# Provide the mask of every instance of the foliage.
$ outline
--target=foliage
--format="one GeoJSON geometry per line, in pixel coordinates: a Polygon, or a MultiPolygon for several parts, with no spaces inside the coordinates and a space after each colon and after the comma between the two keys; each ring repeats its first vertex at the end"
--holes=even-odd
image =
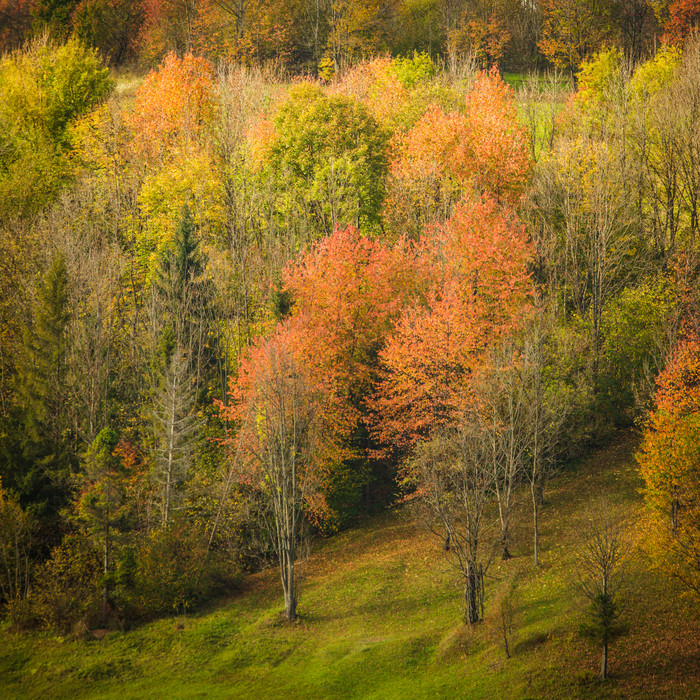
{"type": "Polygon", "coordinates": [[[530,163],[526,132],[518,120],[517,110],[513,92],[503,81],[495,70],[480,74],[466,97],[465,112],[467,123],[467,158],[479,191],[492,195],[498,201],[512,203],[518,200],[529,175],[530,163]]]}
{"type": "Polygon", "coordinates": [[[187,53],[180,59],[173,53],[169,53],[157,70],[150,73],[138,90],[130,119],[135,138],[135,146],[144,157],[157,163],[170,158],[174,154],[187,155],[199,144],[202,136],[213,116],[214,106],[213,83],[213,69],[205,59],[187,53]]]}
{"type": "Polygon", "coordinates": [[[530,170],[529,151],[525,129],[519,124],[513,94],[496,72],[480,73],[466,96],[463,113],[456,111],[446,112],[437,105],[431,105],[407,133],[398,132],[393,139],[395,156],[390,167],[389,215],[397,231],[409,221],[409,235],[419,236],[425,224],[444,220],[449,217],[452,206],[465,193],[488,194],[500,201],[514,203],[521,194],[530,170]]]}
{"type": "Polygon", "coordinates": [[[136,42],[144,17],[143,4],[124,0],[81,0],[73,11],[71,19],[75,35],[84,43],[97,49],[110,64],[119,66],[135,57],[136,42]]]}
{"type": "Polygon", "coordinates": [[[461,86],[452,86],[432,62],[418,55],[413,58],[378,58],[357,64],[341,76],[339,80],[330,87],[332,91],[352,97],[363,104],[380,125],[392,132],[409,129],[421,118],[430,105],[437,104],[446,109],[458,109],[463,103],[461,86]],[[427,74],[433,70],[432,78],[427,74]]]}
{"type": "Polygon", "coordinates": [[[223,417],[240,421],[239,435],[227,439],[229,455],[240,482],[248,485],[258,493],[264,506],[260,527],[266,529],[278,558],[285,602],[285,615],[290,621],[296,619],[299,586],[296,562],[302,551],[305,527],[304,514],[321,518],[325,507],[321,487],[323,474],[329,462],[339,455],[338,445],[334,444],[335,433],[325,427],[333,420],[322,410],[323,390],[320,378],[314,376],[303,362],[297,337],[291,324],[286,324],[272,338],[255,348],[241,370],[237,381],[231,380],[232,405],[219,405],[223,417]]]}
{"type": "Polygon", "coordinates": [[[664,33],[661,39],[671,45],[682,45],[686,38],[696,29],[700,20],[700,3],[696,0],[672,0],[668,6],[668,18],[664,26],[664,33]]]}
{"type": "Polygon", "coordinates": [[[645,395],[647,378],[656,376],[663,366],[665,359],[664,355],[668,332],[667,327],[674,303],[674,291],[667,283],[647,283],[635,288],[628,288],[622,291],[605,309],[602,321],[604,368],[602,373],[600,391],[606,397],[601,401],[608,402],[608,409],[618,421],[629,421],[640,408],[644,407],[651,397],[645,395]],[[641,406],[634,406],[637,401],[641,402],[641,406]]]}
{"type": "Polygon", "coordinates": [[[280,193],[290,192],[293,205],[309,209],[318,232],[329,233],[337,226],[352,224],[359,228],[366,227],[371,231],[377,227],[384,197],[387,166],[387,141],[383,131],[362,105],[349,98],[327,94],[317,85],[305,83],[291,89],[287,98],[278,108],[274,119],[275,135],[271,144],[270,165],[279,183],[280,193]]]}
{"type": "Polygon", "coordinates": [[[615,46],[601,50],[581,63],[577,76],[577,85],[576,100],[587,112],[592,112],[599,108],[603,102],[609,102],[614,101],[610,93],[615,89],[619,72],[621,68],[621,56],[619,51],[615,46]]]}
{"type": "Polygon", "coordinates": [[[133,555],[133,561],[123,558],[117,572],[116,584],[124,614],[134,618],[146,619],[161,615],[185,613],[235,583],[235,571],[231,571],[231,562],[217,560],[216,555],[208,552],[202,532],[182,520],[168,528],[153,531],[140,542],[133,555]]]}
{"type": "Polygon", "coordinates": [[[5,605],[15,604],[11,611],[15,611],[20,600],[26,598],[29,589],[31,570],[30,550],[33,531],[33,525],[29,516],[21,508],[18,501],[5,491],[0,482],[0,597],[5,605]]]}
{"type": "Polygon", "coordinates": [[[414,52],[413,56],[398,57],[392,61],[392,71],[404,87],[409,88],[413,88],[419,83],[428,80],[433,77],[436,71],[435,65],[429,55],[423,52],[414,52]]]}
{"type": "Polygon", "coordinates": [[[452,217],[444,225],[431,229],[419,248],[419,266],[427,273],[423,301],[406,309],[396,324],[396,330],[380,354],[383,374],[375,405],[380,417],[375,426],[384,443],[405,447],[453,422],[461,410],[471,400],[470,381],[490,345],[518,324],[525,314],[531,289],[527,267],[531,252],[524,231],[507,209],[500,208],[492,199],[474,202],[467,199],[457,207],[452,217]]]}
{"type": "Polygon", "coordinates": [[[102,572],[100,557],[89,538],[78,535],[72,535],[64,538],[61,544],[52,551],[51,556],[36,572],[36,582],[32,590],[31,602],[35,613],[48,627],[62,633],[70,632],[79,622],[90,625],[96,619],[100,606],[99,583],[102,572]]]}
{"type": "Polygon", "coordinates": [[[391,482],[393,470],[383,463],[367,458],[373,447],[365,425],[369,410],[367,402],[378,380],[378,355],[402,309],[414,295],[417,278],[412,251],[401,241],[393,247],[368,239],[352,228],[337,230],[283,270],[285,287],[292,300],[291,322],[296,324],[305,361],[316,375],[323,378],[328,391],[324,411],[333,415],[332,422],[351,459],[333,465],[324,490],[336,524],[345,524],[349,515],[357,515],[361,501],[368,507],[370,500],[380,504],[393,489],[391,482]]]}
{"type": "Polygon", "coordinates": [[[539,47],[545,57],[555,65],[573,72],[578,69],[582,61],[594,52],[599,50],[611,33],[612,4],[603,0],[546,0],[543,4],[544,22],[539,47]]]}
{"type": "Polygon", "coordinates": [[[700,443],[700,425],[698,421],[700,374],[700,346],[697,339],[692,336],[678,344],[669,360],[667,366],[659,376],[655,410],[650,414],[638,459],[644,483],[644,494],[652,525],[651,539],[655,563],[683,582],[689,588],[700,595],[700,500],[698,471],[700,443]]]}
{"type": "Polygon", "coordinates": [[[672,46],[662,46],[653,57],[637,66],[630,81],[630,91],[641,99],[655,96],[672,82],[676,74],[682,58],[681,50],[672,46]]]}
{"type": "Polygon", "coordinates": [[[47,39],[38,39],[23,48],[0,59],[0,188],[0,221],[14,214],[24,215],[36,212],[54,196],[67,177],[67,165],[62,155],[68,144],[68,127],[76,118],[85,113],[105,98],[113,86],[107,68],[102,68],[95,52],[85,48],[74,38],[60,46],[47,39]]]}
{"type": "Polygon", "coordinates": [[[0,3],[0,14],[3,18],[2,28],[0,26],[0,52],[4,53],[10,51],[19,47],[31,29],[32,21],[32,11],[34,10],[35,0],[2,0],[0,3]]]}
{"type": "Polygon", "coordinates": [[[69,285],[65,258],[58,254],[53,260],[43,279],[37,279],[33,322],[25,327],[22,351],[18,361],[13,412],[15,418],[16,444],[10,448],[13,453],[8,464],[5,483],[19,494],[22,504],[40,516],[46,529],[42,534],[55,543],[57,519],[60,511],[67,503],[71,489],[70,475],[75,453],[71,444],[66,413],[68,394],[66,382],[67,331],[70,315],[68,304],[69,285]]]}

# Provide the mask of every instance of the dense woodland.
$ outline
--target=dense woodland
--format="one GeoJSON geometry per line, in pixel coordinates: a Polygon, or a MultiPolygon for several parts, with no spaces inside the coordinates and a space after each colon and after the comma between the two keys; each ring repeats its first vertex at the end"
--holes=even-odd
{"type": "Polygon", "coordinates": [[[590,611],[581,631],[603,647],[623,631],[620,584],[630,537],[643,538],[652,565],[700,595],[700,295],[700,42],[690,30],[700,11],[698,3],[596,5],[580,0],[537,4],[420,2],[143,2],[1,2],[3,55],[0,65],[0,600],[13,626],[75,632],[102,625],[125,628],[156,616],[186,611],[238,585],[250,572],[272,563],[280,569],[286,619],[297,617],[298,567],[313,540],[350,528],[360,518],[406,500],[462,581],[464,622],[479,623],[489,605],[489,567],[513,556],[514,503],[528,503],[532,567],[539,566],[539,520],[555,470],[621,431],[637,430],[647,516],[624,529],[599,502],[580,548],[579,584],[590,611]],[[502,68],[530,69],[514,89],[503,80],[502,68]]]}

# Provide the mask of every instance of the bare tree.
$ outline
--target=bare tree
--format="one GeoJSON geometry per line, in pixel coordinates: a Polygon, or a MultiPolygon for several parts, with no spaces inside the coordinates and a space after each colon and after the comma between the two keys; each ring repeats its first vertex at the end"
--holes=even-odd
{"type": "MultiPolygon", "coordinates": [[[[547,285],[550,298],[560,298],[563,308],[573,309],[581,318],[588,318],[592,360],[591,365],[594,386],[597,380],[602,343],[602,321],[604,309],[636,270],[631,269],[632,251],[640,242],[635,234],[633,209],[629,196],[622,148],[610,139],[597,139],[582,137],[574,141],[559,143],[538,169],[531,195],[531,216],[538,260],[538,274],[547,285]]],[[[635,265],[643,263],[635,256],[635,265]]]]}
{"type": "Polygon", "coordinates": [[[419,508],[422,518],[431,532],[449,544],[448,554],[464,581],[465,622],[472,624],[484,617],[484,576],[494,555],[494,522],[487,507],[492,503],[494,488],[494,475],[489,467],[490,451],[489,440],[479,415],[475,413],[464,418],[457,427],[437,436],[429,442],[419,444],[415,451],[411,464],[419,485],[419,508]]]}
{"type": "Polygon", "coordinates": [[[525,335],[522,365],[525,413],[524,417],[528,458],[524,472],[530,491],[533,520],[533,553],[535,566],[539,566],[539,514],[548,480],[556,464],[558,452],[561,448],[562,433],[572,409],[572,388],[567,386],[557,369],[566,355],[566,350],[561,343],[556,343],[553,324],[539,311],[525,335]]]}
{"type": "Polygon", "coordinates": [[[489,462],[501,529],[500,541],[503,560],[510,559],[511,522],[515,501],[515,491],[522,478],[529,448],[526,397],[521,354],[513,341],[505,340],[490,353],[488,367],[482,376],[475,382],[474,389],[483,412],[484,433],[489,445],[489,462]]]}
{"type": "Polygon", "coordinates": [[[175,507],[180,495],[179,489],[186,479],[190,468],[193,450],[193,437],[197,427],[197,422],[194,414],[195,394],[191,376],[188,370],[186,359],[180,349],[176,349],[173,355],[167,359],[160,386],[154,396],[152,413],[156,439],[156,465],[154,477],[160,488],[161,523],[166,526],[170,521],[175,507]]]}
{"type": "Polygon", "coordinates": [[[623,611],[622,592],[625,581],[625,567],[629,546],[625,524],[614,513],[609,503],[602,499],[590,506],[588,522],[581,532],[581,537],[576,564],[579,586],[589,603],[586,620],[581,626],[581,634],[602,645],[601,680],[607,679],[609,643],[625,632],[627,628],[621,621],[623,611]]]}

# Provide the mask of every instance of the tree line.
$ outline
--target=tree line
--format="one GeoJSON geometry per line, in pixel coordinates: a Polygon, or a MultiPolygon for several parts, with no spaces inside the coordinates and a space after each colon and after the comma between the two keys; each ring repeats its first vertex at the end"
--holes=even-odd
{"type": "Polygon", "coordinates": [[[192,51],[211,60],[253,63],[270,60],[326,77],[353,63],[388,51],[395,56],[424,51],[434,57],[441,54],[453,64],[466,54],[476,56],[483,67],[497,66],[516,70],[542,68],[545,61],[575,73],[584,59],[606,46],[616,45],[635,60],[650,56],[660,41],[680,45],[698,23],[700,9],[697,0],[635,0],[626,4],[607,0],[543,0],[526,4],[512,0],[480,0],[468,3],[457,0],[299,0],[138,0],[4,0],[0,5],[0,51],[17,48],[32,35],[48,31],[58,41],[75,35],[83,44],[96,48],[114,66],[137,61],[149,66],[159,62],[171,51],[181,56],[192,51]]]}

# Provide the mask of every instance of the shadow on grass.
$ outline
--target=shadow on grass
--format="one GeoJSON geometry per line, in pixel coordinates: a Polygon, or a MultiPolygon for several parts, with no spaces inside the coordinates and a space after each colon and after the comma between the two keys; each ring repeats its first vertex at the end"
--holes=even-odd
{"type": "Polygon", "coordinates": [[[516,655],[530,652],[544,645],[547,641],[549,636],[544,632],[538,632],[529,636],[525,639],[517,642],[513,649],[513,653],[516,655]]]}

